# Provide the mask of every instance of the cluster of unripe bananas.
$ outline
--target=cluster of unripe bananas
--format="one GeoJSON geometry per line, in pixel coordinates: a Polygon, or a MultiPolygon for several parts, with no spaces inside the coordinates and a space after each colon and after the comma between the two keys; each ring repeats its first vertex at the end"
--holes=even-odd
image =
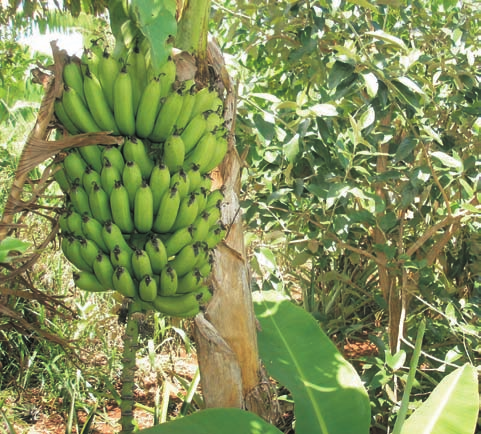
{"type": "Polygon", "coordinates": [[[143,53],[136,46],[124,62],[115,59],[106,52],[87,51],[80,62],[69,59],[63,69],[64,90],[61,98],[54,103],[57,120],[72,134],[106,131],[125,137],[121,145],[89,145],[67,150],[55,177],[62,190],[66,193],[66,207],[59,220],[62,236],[62,250],[69,261],[78,269],[73,273],[76,287],[93,292],[115,290],[138,303],[142,310],[155,310],[168,315],[183,317],[194,316],[211,295],[207,282],[212,266],[212,249],[225,237],[226,229],[220,220],[223,195],[221,189],[213,190],[209,172],[222,161],[227,150],[226,132],[222,116],[223,104],[216,91],[208,88],[197,89],[194,80],[177,83],[175,64],[169,58],[159,74],[154,76],[143,53]]]}

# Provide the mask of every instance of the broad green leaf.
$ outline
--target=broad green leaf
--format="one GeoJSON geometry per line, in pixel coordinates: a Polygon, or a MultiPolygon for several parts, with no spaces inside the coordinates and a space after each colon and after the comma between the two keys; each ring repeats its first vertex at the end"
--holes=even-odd
{"type": "Polygon", "coordinates": [[[14,251],[24,253],[28,248],[31,244],[12,237],[8,237],[0,242],[0,262],[8,262],[10,252],[14,251]]]}
{"type": "Polygon", "coordinates": [[[316,116],[323,117],[325,116],[330,117],[337,116],[338,114],[336,107],[334,105],[325,103],[326,104],[317,104],[313,106],[308,109],[316,116]]]}
{"type": "Polygon", "coordinates": [[[151,63],[155,75],[158,72],[160,67],[165,63],[171,54],[173,39],[177,32],[177,23],[175,17],[172,13],[171,3],[173,3],[175,8],[175,1],[171,0],[166,0],[162,2],[157,2],[153,4],[150,0],[132,0],[132,8],[138,21],[138,25],[140,29],[149,42],[151,57],[151,63]]]}
{"type": "Polygon", "coordinates": [[[376,116],[374,108],[371,106],[369,106],[366,111],[363,112],[360,118],[359,123],[359,128],[362,130],[369,127],[370,126],[374,123],[376,116]]]}
{"type": "Polygon", "coordinates": [[[299,143],[299,136],[300,135],[296,134],[291,138],[291,140],[283,145],[283,150],[288,161],[290,162],[294,162],[297,158],[300,150],[299,143]]]}
{"type": "Polygon", "coordinates": [[[479,400],[477,374],[476,368],[468,363],[448,375],[440,382],[427,399],[403,424],[401,434],[474,434],[476,426],[479,408],[479,400]]]}
{"type": "Polygon", "coordinates": [[[282,434],[277,428],[266,422],[258,416],[252,413],[243,410],[231,408],[216,408],[203,410],[182,418],[139,431],[143,434],[247,434],[282,434]]]}
{"type": "Polygon", "coordinates": [[[399,38],[385,32],[381,30],[379,30],[375,31],[365,32],[365,35],[374,37],[375,38],[398,47],[399,48],[403,50],[407,50],[407,48],[403,41],[399,38]]]}
{"type": "Polygon", "coordinates": [[[397,81],[401,83],[414,93],[425,96],[425,93],[420,86],[411,79],[405,76],[401,76],[396,79],[397,81]]]}
{"type": "Polygon", "coordinates": [[[379,222],[379,225],[383,232],[387,233],[388,232],[397,225],[397,217],[395,213],[393,212],[389,212],[382,216],[379,222]]]}
{"type": "Polygon", "coordinates": [[[311,315],[275,291],[268,291],[254,294],[254,307],[262,330],[258,333],[259,351],[268,373],[291,391],[295,404],[296,434],[365,434],[369,433],[370,417],[370,406],[368,396],[356,371],[342,356],[311,315]]]}
{"type": "Polygon", "coordinates": [[[406,354],[405,350],[400,349],[396,354],[392,355],[391,356],[390,352],[385,352],[385,355],[386,363],[394,372],[398,370],[404,365],[406,358],[406,354]]]}
{"type": "Polygon", "coordinates": [[[277,267],[276,258],[273,252],[269,249],[265,247],[261,247],[258,252],[254,253],[260,266],[272,273],[276,271],[277,267]]]}
{"type": "Polygon", "coordinates": [[[430,153],[431,156],[441,162],[444,166],[462,171],[463,169],[463,162],[443,152],[439,151],[435,151],[430,153]]]}
{"type": "Polygon", "coordinates": [[[250,97],[253,97],[263,99],[267,101],[269,101],[273,103],[280,103],[281,101],[277,96],[267,93],[252,93],[251,92],[250,97]]]}
{"type": "Polygon", "coordinates": [[[403,139],[396,150],[396,153],[394,158],[394,162],[398,162],[404,160],[411,155],[415,148],[417,144],[417,140],[410,136],[408,136],[404,139],[403,139]]]}
{"type": "Polygon", "coordinates": [[[375,97],[378,91],[379,85],[377,77],[371,72],[362,75],[366,84],[366,89],[368,94],[371,98],[375,97]]]}
{"type": "Polygon", "coordinates": [[[355,66],[349,63],[342,62],[340,61],[336,61],[333,66],[330,72],[328,82],[328,87],[331,89],[335,89],[343,80],[352,75],[355,69],[355,66]]]}

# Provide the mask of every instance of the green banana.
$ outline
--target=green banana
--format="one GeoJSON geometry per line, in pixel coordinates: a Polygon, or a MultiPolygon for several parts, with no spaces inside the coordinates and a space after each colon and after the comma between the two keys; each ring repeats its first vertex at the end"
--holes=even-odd
{"type": "Polygon", "coordinates": [[[198,313],[200,308],[199,306],[198,295],[196,291],[194,292],[177,296],[157,296],[152,303],[156,311],[157,311],[163,314],[175,317],[191,317],[198,313]]]}
{"type": "Polygon", "coordinates": [[[211,190],[212,186],[212,179],[209,174],[205,173],[201,174],[201,187],[204,187],[207,192],[211,190]]]}
{"type": "Polygon", "coordinates": [[[206,209],[204,212],[208,215],[207,220],[209,226],[209,230],[211,228],[219,222],[221,218],[221,210],[220,205],[218,206],[214,206],[206,209]]]}
{"type": "Polygon", "coordinates": [[[80,131],[75,125],[70,118],[66,112],[61,98],[56,98],[54,105],[54,109],[55,115],[60,123],[70,134],[74,135],[80,133],[80,131]]]}
{"type": "Polygon", "coordinates": [[[198,268],[199,272],[202,277],[207,278],[209,277],[212,271],[213,262],[213,258],[214,257],[210,256],[208,261],[203,264],[198,268]]]}
{"type": "Polygon", "coordinates": [[[102,232],[103,231],[102,224],[92,217],[85,214],[81,217],[82,221],[81,225],[83,234],[85,237],[95,242],[104,253],[108,253],[110,251],[105,243],[103,239],[102,232]]]}
{"type": "Polygon", "coordinates": [[[218,130],[223,128],[224,123],[224,119],[216,112],[213,111],[208,113],[206,117],[206,131],[218,133],[216,132],[220,131],[218,130]]]}
{"type": "Polygon", "coordinates": [[[108,145],[103,147],[102,154],[102,162],[105,162],[105,159],[109,161],[111,165],[115,166],[120,173],[122,173],[125,163],[124,158],[120,149],[119,146],[113,145],[108,145]]]}
{"type": "Polygon", "coordinates": [[[77,93],[83,104],[86,104],[86,100],[84,95],[83,86],[83,78],[79,60],[80,59],[68,56],[65,63],[62,74],[63,78],[64,84],[70,88],[74,89],[76,93],[77,93]]]}
{"type": "Polygon", "coordinates": [[[89,204],[89,196],[83,187],[79,183],[75,183],[72,187],[69,192],[69,197],[72,204],[75,210],[80,214],[85,214],[92,215],[91,210],[89,204]]]}
{"type": "Polygon", "coordinates": [[[67,226],[69,233],[76,237],[83,237],[84,234],[82,226],[82,215],[72,209],[68,209],[67,214],[65,218],[65,222],[67,226]]]}
{"type": "Polygon", "coordinates": [[[101,251],[98,245],[92,240],[83,237],[79,239],[80,245],[80,253],[85,262],[93,269],[93,265],[97,255],[101,251]]]}
{"type": "Polygon", "coordinates": [[[91,71],[93,74],[98,75],[98,64],[100,59],[98,50],[94,50],[91,48],[84,47],[81,58],[81,68],[84,80],[87,73],[87,71],[91,71]]]}
{"type": "Polygon", "coordinates": [[[137,191],[141,186],[143,181],[142,174],[140,167],[136,161],[132,160],[125,163],[124,169],[122,173],[122,182],[128,192],[130,209],[133,210],[134,208],[135,196],[137,191]]]}
{"type": "Polygon", "coordinates": [[[195,268],[198,258],[201,252],[201,246],[197,243],[193,243],[195,244],[190,244],[182,248],[178,253],[173,260],[169,262],[169,265],[176,270],[178,277],[180,277],[191,271],[195,268]]]}
{"type": "Polygon", "coordinates": [[[206,132],[200,139],[193,150],[187,155],[184,162],[184,167],[188,168],[193,164],[199,165],[200,174],[207,173],[206,168],[209,163],[211,158],[215,151],[217,142],[215,134],[210,132],[206,132]]]}
{"type": "Polygon", "coordinates": [[[163,146],[163,160],[164,164],[168,167],[171,174],[176,172],[182,167],[184,163],[185,153],[185,149],[184,142],[181,136],[176,134],[173,134],[167,138],[163,146]]]}
{"type": "Polygon", "coordinates": [[[213,207],[217,207],[220,209],[222,205],[222,203],[225,197],[224,191],[224,187],[214,190],[210,191],[207,197],[206,204],[206,209],[209,209],[213,207]]]}
{"type": "Polygon", "coordinates": [[[191,271],[178,279],[178,284],[176,292],[178,294],[184,294],[192,292],[198,289],[202,284],[204,280],[203,276],[201,274],[199,269],[196,268],[191,271]]]}
{"type": "Polygon", "coordinates": [[[91,191],[89,195],[89,203],[90,207],[93,217],[103,224],[108,221],[112,220],[112,216],[109,198],[109,196],[101,186],[94,181],[91,191]]]}
{"type": "Polygon", "coordinates": [[[97,255],[93,264],[93,270],[95,275],[101,284],[107,289],[114,289],[113,282],[112,278],[114,273],[114,269],[109,256],[100,251],[98,255],[97,255]]]}
{"type": "Polygon", "coordinates": [[[68,217],[73,211],[69,208],[63,208],[60,213],[58,220],[59,227],[61,231],[61,235],[64,236],[71,234],[71,232],[68,226],[68,217]]]}
{"type": "Polygon", "coordinates": [[[135,161],[139,166],[141,170],[142,176],[145,180],[149,180],[152,171],[154,166],[154,162],[149,156],[147,147],[141,139],[133,137],[128,138],[123,145],[123,154],[126,161],[135,161]]]}
{"type": "Polygon", "coordinates": [[[166,96],[171,93],[173,84],[174,84],[176,76],[176,67],[175,63],[172,58],[169,58],[161,67],[159,71],[159,78],[161,85],[161,93],[160,98],[166,97],[166,96]]]}
{"type": "Polygon", "coordinates": [[[152,132],[149,136],[149,139],[156,142],[161,142],[166,140],[175,130],[177,118],[181,112],[183,99],[182,93],[178,91],[174,91],[168,95],[162,103],[152,132]]]}
{"type": "Polygon", "coordinates": [[[180,204],[180,197],[179,192],[176,185],[175,185],[166,191],[162,197],[160,202],[158,211],[153,223],[153,230],[158,233],[162,233],[169,232],[173,226],[175,222],[180,204]]]}
{"type": "Polygon", "coordinates": [[[129,201],[129,194],[126,188],[121,181],[117,181],[115,184],[110,197],[110,207],[113,221],[120,229],[124,233],[128,234],[133,232],[134,228],[134,221],[131,214],[131,209],[129,201]]]}
{"type": "Polygon", "coordinates": [[[194,117],[201,113],[207,112],[217,111],[223,104],[217,92],[209,87],[206,87],[201,89],[196,93],[194,106],[192,110],[191,116],[194,117]]]}
{"type": "Polygon", "coordinates": [[[100,173],[102,165],[102,160],[101,156],[102,152],[98,145],[89,145],[85,146],[78,147],[78,151],[87,164],[91,166],[95,170],[100,173]]]}
{"type": "Polygon", "coordinates": [[[85,133],[90,132],[99,132],[102,130],[95,121],[87,106],[85,104],[75,89],[67,86],[65,86],[62,96],[62,103],[65,111],[74,124],[80,131],[85,133]]]}
{"type": "Polygon", "coordinates": [[[171,296],[175,294],[177,289],[178,283],[178,277],[175,269],[170,266],[166,266],[160,273],[160,277],[159,296],[171,296]]]}
{"type": "Polygon", "coordinates": [[[150,185],[153,197],[153,207],[154,213],[157,213],[160,204],[160,200],[163,194],[169,189],[170,183],[170,172],[167,166],[161,162],[155,165],[151,173],[149,184],[150,185]]]}
{"type": "Polygon", "coordinates": [[[87,167],[87,164],[80,154],[77,149],[74,149],[69,151],[63,161],[63,165],[67,178],[72,182],[80,182],[87,167]]]}
{"type": "Polygon", "coordinates": [[[103,165],[100,174],[100,179],[101,179],[100,183],[102,187],[109,196],[114,189],[115,183],[122,180],[122,176],[117,167],[112,164],[109,159],[105,157],[103,165]]]}
{"type": "Polygon", "coordinates": [[[70,189],[71,188],[71,184],[68,178],[65,170],[62,164],[60,163],[56,163],[52,166],[53,176],[63,193],[67,193],[70,189]]]}
{"type": "Polygon", "coordinates": [[[114,116],[110,108],[104,95],[100,81],[94,73],[87,67],[84,82],[84,92],[87,102],[88,107],[96,122],[102,130],[114,132],[114,134],[118,134],[119,132],[114,116]]]}
{"type": "Polygon", "coordinates": [[[178,213],[174,224],[171,231],[175,231],[181,228],[185,228],[193,224],[197,217],[198,213],[198,205],[197,196],[194,192],[182,199],[180,204],[178,213]]]}
{"type": "Polygon", "coordinates": [[[135,195],[134,206],[134,224],[137,231],[141,233],[146,233],[150,231],[152,227],[153,223],[153,198],[152,191],[149,185],[144,180],[141,185],[137,190],[135,195]]]}
{"type": "Polygon", "coordinates": [[[151,236],[145,244],[145,250],[149,257],[151,263],[152,269],[154,274],[160,274],[163,268],[167,265],[168,259],[167,252],[163,242],[155,235],[151,236]]]}
{"type": "Polygon", "coordinates": [[[178,172],[174,173],[171,177],[170,183],[170,187],[177,185],[177,190],[178,188],[180,198],[182,199],[187,196],[189,189],[190,178],[187,175],[185,171],[181,168],[178,172]]]}
{"type": "Polygon", "coordinates": [[[212,155],[208,163],[204,166],[203,171],[204,173],[208,173],[219,165],[223,161],[228,150],[228,140],[224,137],[217,137],[216,142],[216,146],[212,155]]]}
{"type": "Polygon", "coordinates": [[[205,210],[205,206],[207,201],[207,197],[209,193],[205,188],[201,185],[196,192],[197,194],[198,209],[198,213],[200,214],[205,210]]]}
{"type": "Polygon", "coordinates": [[[141,138],[146,138],[150,136],[154,128],[155,122],[160,109],[161,99],[160,95],[161,93],[161,87],[160,80],[156,77],[154,77],[145,88],[143,92],[140,100],[136,117],[136,135],[141,138]]]}
{"type": "Polygon", "coordinates": [[[184,129],[189,121],[191,117],[192,110],[194,106],[196,89],[195,80],[189,80],[183,83],[183,95],[182,108],[178,117],[176,121],[176,127],[179,131],[184,129]]]}
{"type": "Polygon", "coordinates": [[[157,294],[157,284],[154,278],[147,274],[142,279],[139,283],[139,289],[138,287],[139,296],[142,300],[148,302],[152,302],[156,298],[157,294]]]}
{"type": "Polygon", "coordinates": [[[114,271],[112,279],[113,285],[115,290],[126,297],[133,298],[137,296],[137,285],[128,269],[122,266],[117,266],[114,271]]]}
{"type": "Polygon", "coordinates": [[[205,240],[206,243],[208,248],[211,249],[215,248],[221,241],[223,241],[227,233],[227,230],[225,226],[226,225],[220,224],[211,228],[207,237],[205,240]]]}
{"type": "Polygon", "coordinates": [[[202,242],[207,238],[209,231],[210,226],[209,222],[209,218],[210,214],[204,210],[196,219],[192,226],[193,226],[192,237],[195,242],[202,242]]]}
{"type": "Polygon", "coordinates": [[[127,63],[129,66],[129,72],[132,78],[132,89],[133,97],[134,113],[137,113],[138,108],[141,97],[144,89],[145,89],[147,81],[147,74],[145,56],[140,50],[138,43],[136,42],[132,50],[129,54],[127,58],[127,63]]]}
{"type": "Polygon", "coordinates": [[[201,242],[203,243],[198,243],[199,247],[199,255],[197,256],[197,260],[195,264],[195,267],[201,269],[207,262],[208,264],[211,259],[211,249],[208,247],[206,242],[201,242]]]}
{"type": "Polygon", "coordinates": [[[188,193],[191,193],[198,190],[201,184],[201,174],[199,168],[199,166],[195,164],[192,164],[192,167],[187,169],[186,173],[189,179],[189,186],[188,193]]]}
{"type": "Polygon", "coordinates": [[[110,253],[110,259],[114,267],[120,266],[126,269],[131,275],[133,274],[132,261],[133,250],[129,248],[122,248],[117,244],[110,253]]]}
{"type": "Polygon", "coordinates": [[[76,267],[80,270],[92,272],[92,268],[86,263],[81,254],[80,247],[80,243],[79,239],[72,236],[68,236],[62,239],[61,244],[61,249],[67,259],[76,267]]]}
{"type": "Polygon", "coordinates": [[[124,238],[121,230],[115,223],[111,221],[107,221],[102,227],[102,238],[109,252],[111,251],[118,245],[123,249],[128,249],[131,247],[127,243],[124,238]]]}
{"type": "Polygon", "coordinates": [[[99,281],[95,275],[91,272],[85,271],[78,272],[73,272],[73,279],[76,286],[81,289],[88,292],[103,292],[107,290],[99,281]]]}
{"type": "Polygon", "coordinates": [[[82,177],[82,185],[88,195],[89,194],[92,188],[92,183],[94,182],[98,184],[100,184],[101,181],[99,173],[95,170],[89,165],[86,168],[84,173],[82,177]]]}
{"type": "Polygon", "coordinates": [[[153,275],[152,267],[150,261],[150,259],[146,251],[142,249],[135,249],[132,258],[132,266],[134,273],[135,277],[139,282],[146,275],[153,275]]]}
{"type": "Polygon", "coordinates": [[[125,136],[133,136],[135,133],[135,115],[133,98],[132,81],[131,75],[130,75],[126,65],[124,65],[115,79],[113,91],[114,118],[121,134],[125,136]]]}
{"type": "Polygon", "coordinates": [[[191,119],[185,128],[181,133],[181,138],[183,139],[185,152],[186,155],[194,148],[206,131],[207,126],[207,122],[206,118],[209,113],[200,113],[191,119]]]}
{"type": "Polygon", "coordinates": [[[118,61],[113,58],[109,52],[105,49],[99,61],[98,68],[98,77],[101,84],[104,96],[111,110],[114,110],[114,84],[120,70],[120,65],[118,61]]]}
{"type": "Polygon", "coordinates": [[[184,227],[177,230],[167,238],[164,242],[167,257],[171,257],[175,255],[183,248],[187,245],[193,243],[193,228],[189,226],[190,227],[184,227]]]}

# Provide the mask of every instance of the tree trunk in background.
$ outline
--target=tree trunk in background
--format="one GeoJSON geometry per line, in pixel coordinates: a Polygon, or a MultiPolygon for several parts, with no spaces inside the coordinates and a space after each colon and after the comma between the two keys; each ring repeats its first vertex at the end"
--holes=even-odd
{"type": "Polygon", "coordinates": [[[254,412],[270,422],[275,422],[279,414],[276,400],[272,400],[271,386],[264,376],[257,349],[256,320],[253,309],[251,293],[249,267],[245,249],[243,227],[239,201],[240,185],[240,178],[243,162],[236,149],[234,136],[236,104],[234,90],[225,68],[222,56],[217,45],[211,42],[209,46],[208,58],[226,91],[225,116],[229,133],[229,150],[223,162],[213,176],[215,188],[224,185],[225,198],[222,210],[222,221],[229,227],[225,242],[221,243],[215,250],[215,261],[212,278],[212,284],[214,295],[204,315],[200,313],[195,320],[195,335],[201,378],[202,390],[206,407],[230,407],[245,408],[254,412]]]}

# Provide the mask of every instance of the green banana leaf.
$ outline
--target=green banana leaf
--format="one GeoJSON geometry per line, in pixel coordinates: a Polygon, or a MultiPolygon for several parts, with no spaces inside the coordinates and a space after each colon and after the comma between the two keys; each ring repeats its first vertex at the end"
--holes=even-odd
{"type": "Polygon", "coordinates": [[[437,386],[426,400],[405,422],[402,427],[401,434],[474,434],[478,417],[479,403],[478,385],[476,368],[468,363],[446,376],[437,386]]]}
{"type": "Polygon", "coordinates": [[[216,409],[206,409],[180,419],[138,431],[143,434],[245,434],[283,434],[277,428],[269,424],[258,416],[252,413],[238,409],[230,408],[218,408],[216,409]]]}
{"type": "Polygon", "coordinates": [[[269,374],[290,390],[295,403],[296,434],[369,434],[370,418],[370,405],[368,396],[356,371],[342,356],[311,315],[275,291],[254,293],[255,312],[261,327],[258,337],[259,353],[269,374]]]}

